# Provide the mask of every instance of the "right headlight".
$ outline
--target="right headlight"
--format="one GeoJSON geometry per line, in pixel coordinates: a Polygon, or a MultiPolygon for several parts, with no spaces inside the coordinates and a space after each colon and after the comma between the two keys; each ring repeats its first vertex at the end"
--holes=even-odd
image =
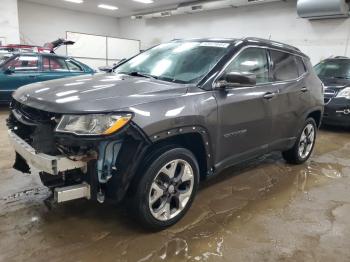
{"type": "Polygon", "coordinates": [[[347,99],[350,99],[350,87],[347,87],[345,88],[338,93],[336,97],[343,97],[347,99]]]}
{"type": "Polygon", "coordinates": [[[117,114],[97,114],[75,115],[63,115],[59,123],[56,128],[56,132],[71,133],[76,135],[89,136],[97,136],[110,135],[116,132],[129,123],[132,118],[132,114],[117,114]]]}

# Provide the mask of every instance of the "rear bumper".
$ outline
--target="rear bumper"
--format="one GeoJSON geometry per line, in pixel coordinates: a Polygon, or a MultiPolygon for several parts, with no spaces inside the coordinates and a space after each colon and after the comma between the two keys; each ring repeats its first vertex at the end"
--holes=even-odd
{"type": "Polygon", "coordinates": [[[37,153],[33,147],[32,147],[26,142],[14,133],[13,131],[9,130],[8,133],[9,139],[15,150],[18,154],[24,158],[29,166],[41,171],[48,173],[48,174],[57,175],[61,172],[67,171],[80,168],[87,168],[87,163],[80,161],[74,161],[66,157],[62,156],[53,156],[41,153],[37,153]]]}

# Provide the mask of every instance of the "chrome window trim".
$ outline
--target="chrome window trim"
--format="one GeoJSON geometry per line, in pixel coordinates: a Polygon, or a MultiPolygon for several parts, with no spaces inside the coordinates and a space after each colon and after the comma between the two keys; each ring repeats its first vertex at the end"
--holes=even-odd
{"type": "MultiPolygon", "coordinates": [[[[251,45],[247,45],[240,50],[235,54],[233,56],[225,65],[215,78],[212,84],[212,89],[214,90],[219,78],[221,77],[226,69],[233,61],[239,55],[245,50],[249,48],[259,48],[261,49],[272,50],[287,53],[292,55],[301,57],[303,61],[306,71],[305,73],[301,75],[297,78],[288,80],[280,81],[271,81],[263,83],[256,84],[254,87],[263,85],[272,84],[281,84],[288,83],[294,81],[300,81],[305,75],[309,73],[304,61],[303,58],[305,57],[299,54],[295,54],[291,52],[279,50],[280,49],[273,48],[266,46],[251,45]]],[[[233,90],[235,89],[237,88],[233,88],[233,90]]]]}

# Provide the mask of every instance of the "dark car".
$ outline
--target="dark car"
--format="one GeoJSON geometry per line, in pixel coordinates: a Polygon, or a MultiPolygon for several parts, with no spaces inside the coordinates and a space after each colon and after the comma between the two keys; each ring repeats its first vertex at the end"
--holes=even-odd
{"type": "Polygon", "coordinates": [[[10,139],[17,153],[15,168],[23,172],[30,172],[31,167],[39,171],[43,184],[52,189],[55,203],[81,198],[86,198],[103,202],[107,200],[118,202],[127,198],[128,207],[143,225],[156,229],[164,228],[177,222],[188,210],[193,200],[200,181],[218,174],[227,167],[272,151],[282,151],[285,159],[292,164],[301,164],[309,158],[312,152],[323,111],[323,86],[310,64],[309,58],[294,47],[262,39],[247,38],[234,40],[207,39],[183,41],[175,41],[155,47],[117,66],[112,73],[96,75],[88,79],[81,77],[29,85],[18,90],[13,94],[12,111],[8,121],[10,139]]]}
{"type": "Polygon", "coordinates": [[[71,58],[60,56],[55,54],[45,53],[16,53],[0,65],[0,103],[10,103],[13,91],[22,86],[32,83],[81,75],[92,75],[95,71],[86,65],[71,58]]]}
{"type": "Polygon", "coordinates": [[[350,58],[344,57],[337,57],[324,60],[317,65],[315,67],[316,72],[321,80],[323,81],[324,87],[324,96],[325,108],[323,120],[323,124],[342,126],[346,127],[350,127],[350,58]]]}

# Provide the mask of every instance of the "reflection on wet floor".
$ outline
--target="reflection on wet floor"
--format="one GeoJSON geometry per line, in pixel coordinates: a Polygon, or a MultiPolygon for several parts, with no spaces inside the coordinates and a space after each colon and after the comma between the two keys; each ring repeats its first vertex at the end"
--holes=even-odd
{"type": "Polygon", "coordinates": [[[180,223],[162,232],[154,233],[144,231],[134,223],[126,213],[127,207],[117,207],[109,205],[101,205],[82,200],[61,205],[50,211],[41,203],[48,193],[35,176],[23,175],[11,169],[13,154],[7,144],[4,120],[7,114],[3,112],[0,116],[0,141],[2,145],[0,165],[0,261],[327,261],[332,259],[336,261],[350,261],[350,222],[346,219],[350,214],[350,132],[346,130],[325,129],[320,132],[314,156],[308,163],[300,166],[287,165],[281,158],[280,153],[274,153],[229,169],[217,177],[203,183],[196,199],[190,211],[180,223]]]}

